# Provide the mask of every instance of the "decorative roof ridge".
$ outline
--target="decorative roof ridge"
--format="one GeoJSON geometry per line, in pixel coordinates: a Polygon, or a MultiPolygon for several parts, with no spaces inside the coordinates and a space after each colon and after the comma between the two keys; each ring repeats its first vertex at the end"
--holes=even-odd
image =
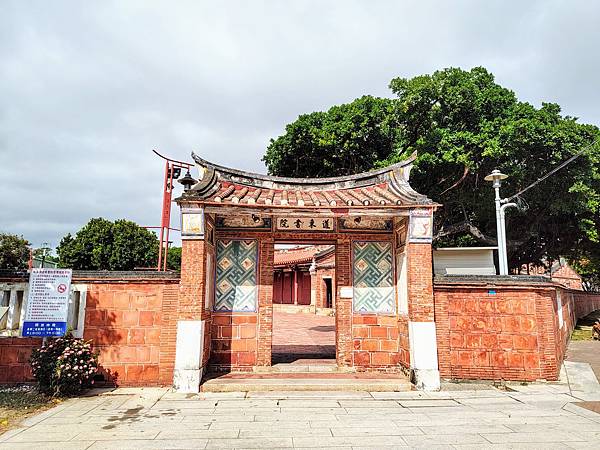
{"type": "Polygon", "coordinates": [[[335,251],[335,245],[312,245],[314,246],[288,249],[279,249],[275,250],[274,259],[274,266],[282,266],[296,264],[309,264],[311,261],[320,259],[335,251]]]}
{"type": "Polygon", "coordinates": [[[315,258],[319,258],[327,255],[335,250],[335,246],[333,245],[331,245],[319,251],[316,252],[314,256],[315,258]]]}
{"type": "Polygon", "coordinates": [[[412,189],[409,183],[410,172],[417,156],[415,151],[408,159],[384,168],[352,175],[324,178],[296,178],[265,175],[230,168],[209,162],[192,153],[192,157],[198,167],[199,181],[175,200],[180,204],[199,202],[207,204],[265,208],[317,208],[326,207],[379,208],[391,208],[415,206],[438,206],[425,196],[412,189]]]}
{"type": "Polygon", "coordinates": [[[202,178],[193,190],[198,190],[199,185],[205,186],[214,183],[214,172],[218,173],[219,178],[241,184],[245,184],[254,186],[258,185],[265,188],[286,189],[294,189],[298,187],[335,190],[342,189],[348,189],[359,186],[367,186],[387,181],[390,174],[394,173],[394,179],[404,185],[403,180],[408,186],[408,180],[411,168],[417,156],[416,151],[407,159],[392,165],[379,169],[360,173],[352,175],[322,178],[282,177],[256,173],[235,169],[209,162],[192,152],[192,157],[197,165],[202,178]]]}

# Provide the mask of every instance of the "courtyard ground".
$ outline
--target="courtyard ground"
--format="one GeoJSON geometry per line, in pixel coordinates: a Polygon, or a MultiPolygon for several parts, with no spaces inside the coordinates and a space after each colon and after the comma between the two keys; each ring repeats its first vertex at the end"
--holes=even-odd
{"type": "Polygon", "coordinates": [[[481,386],[448,385],[465,390],[430,393],[417,392],[377,393],[360,392],[304,393],[267,392],[193,395],[172,393],[167,389],[134,389],[124,388],[87,397],[68,400],[52,409],[25,420],[20,428],[11,430],[0,436],[0,449],[38,449],[213,448],[394,448],[411,447],[461,449],[500,448],[598,448],[600,440],[600,415],[578,405],[581,399],[568,393],[568,387],[558,384],[515,386],[513,392],[481,386]]]}
{"type": "Polygon", "coordinates": [[[273,363],[293,363],[302,360],[322,360],[335,358],[335,317],[319,315],[308,313],[290,313],[278,311],[274,311],[273,318],[273,334],[272,355],[273,363]]]}

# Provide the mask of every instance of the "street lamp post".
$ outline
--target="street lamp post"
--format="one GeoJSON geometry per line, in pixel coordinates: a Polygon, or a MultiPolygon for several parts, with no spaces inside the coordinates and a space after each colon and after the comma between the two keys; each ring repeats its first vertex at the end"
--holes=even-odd
{"type": "Polygon", "coordinates": [[[484,180],[492,182],[495,193],[496,224],[497,226],[497,239],[499,266],[499,275],[508,275],[507,251],[506,246],[505,215],[505,210],[510,207],[517,207],[517,204],[508,202],[508,199],[502,199],[500,196],[500,188],[502,181],[509,177],[496,169],[492,171],[492,173],[484,178],[484,180]]]}

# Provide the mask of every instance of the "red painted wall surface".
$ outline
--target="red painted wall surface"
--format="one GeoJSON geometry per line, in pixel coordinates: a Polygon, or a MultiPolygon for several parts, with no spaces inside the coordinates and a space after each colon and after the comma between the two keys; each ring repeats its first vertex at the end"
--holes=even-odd
{"type": "Polygon", "coordinates": [[[541,379],[548,380],[557,380],[570,335],[576,319],[600,307],[600,295],[588,294],[564,289],[554,284],[542,283],[526,285],[516,283],[509,285],[488,286],[469,284],[436,284],[434,291],[439,367],[442,378],[460,379],[515,380],[532,381],[541,379]],[[557,296],[560,292],[561,308],[559,311],[557,296]]]}
{"type": "MultiPolygon", "coordinates": [[[[175,351],[175,333],[176,321],[169,318],[168,312],[177,301],[178,279],[133,282],[129,281],[115,281],[89,282],[87,291],[84,338],[93,342],[94,349],[99,352],[99,361],[102,373],[107,381],[123,386],[150,385],[166,385],[171,384],[175,351]]],[[[0,383],[9,383],[33,381],[29,365],[29,359],[32,349],[41,345],[41,339],[23,338],[0,338],[0,383]]]]}
{"type": "Polygon", "coordinates": [[[352,326],[353,344],[353,366],[360,371],[369,371],[373,370],[391,372],[397,372],[402,370],[401,363],[404,357],[399,341],[399,329],[398,318],[394,315],[387,316],[372,314],[354,314],[352,326]]]}
{"type": "Polygon", "coordinates": [[[257,351],[258,347],[257,332],[258,315],[255,313],[242,313],[221,312],[217,313],[213,313],[213,318],[211,331],[212,339],[212,353],[209,362],[212,370],[219,371],[251,371],[253,367],[257,364],[257,351]]]}

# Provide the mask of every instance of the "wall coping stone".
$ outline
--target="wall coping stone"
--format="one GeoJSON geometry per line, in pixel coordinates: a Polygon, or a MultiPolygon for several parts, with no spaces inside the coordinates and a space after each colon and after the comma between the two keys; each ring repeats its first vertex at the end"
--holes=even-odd
{"type": "MultiPolygon", "coordinates": [[[[178,283],[180,279],[180,272],[170,271],[101,271],[89,271],[73,270],[73,282],[97,283],[118,282],[169,282],[178,283]]],[[[2,270],[0,273],[0,281],[10,281],[25,282],[29,280],[29,271],[8,271],[2,270]]]]}
{"type": "Polygon", "coordinates": [[[540,287],[564,287],[554,282],[550,278],[542,276],[520,275],[436,275],[434,278],[434,286],[446,286],[464,285],[488,287],[486,286],[521,287],[526,286],[539,288],[540,287]]]}

